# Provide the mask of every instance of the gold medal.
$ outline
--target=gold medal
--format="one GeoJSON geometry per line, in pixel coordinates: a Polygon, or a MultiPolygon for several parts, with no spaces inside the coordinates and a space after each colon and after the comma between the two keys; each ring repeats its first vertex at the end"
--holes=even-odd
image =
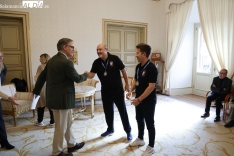
{"type": "Polygon", "coordinates": [[[138,80],[137,82],[136,80],[136,86],[140,85],[139,84],[138,80]]]}
{"type": "Polygon", "coordinates": [[[107,72],[105,70],[104,75],[105,76],[107,76],[107,72]]]}

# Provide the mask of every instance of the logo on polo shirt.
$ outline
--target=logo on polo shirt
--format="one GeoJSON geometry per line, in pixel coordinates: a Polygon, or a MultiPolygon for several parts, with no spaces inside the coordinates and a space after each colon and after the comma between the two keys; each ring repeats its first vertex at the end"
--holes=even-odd
{"type": "Polygon", "coordinates": [[[145,69],[142,73],[142,77],[144,77],[146,72],[145,69]]]}
{"type": "Polygon", "coordinates": [[[113,61],[110,61],[110,66],[113,66],[113,61]]]}

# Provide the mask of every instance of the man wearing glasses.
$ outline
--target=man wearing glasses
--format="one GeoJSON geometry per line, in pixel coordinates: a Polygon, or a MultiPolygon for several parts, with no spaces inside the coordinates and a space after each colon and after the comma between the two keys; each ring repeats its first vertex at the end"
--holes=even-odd
{"type": "Polygon", "coordinates": [[[61,156],[73,156],[72,151],[73,152],[83,147],[85,143],[84,142],[76,143],[75,138],[72,132],[71,125],[72,127],[72,114],[71,109],[75,108],[75,93],[74,82],[79,83],[86,80],[89,75],[89,72],[79,75],[74,67],[74,64],[67,58],[73,56],[74,51],[73,40],[67,38],[63,38],[58,41],[57,45],[58,53],[49,60],[45,68],[42,72],[38,78],[33,91],[34,95],[40,95],[41,90],[46,80],[47,83],[46,86],[46,106],[53,111],[55,123],[55,128],[53,142],[52,148],[53,147],[52,155],[61,156]],[[68,153],[63,153],[63,143],[64,137],[66,140],[68,153]]]}
{"type": "Polygon", "coordinates": [[[207,97],[206,102],[206,104],[205,113],[200,117],[205,118],[210,116],[209,112],[210,110],[211,102],[215,100],[216,106],[216,117],[214,120],[214,122],[216,122],[220,121],[220,111],[222,106],[222,102],[225,98],[225,96],[231,92],[232,80],[226,77],[228,72],[226,69],[221,69],[219,73],[219,76],[213,78],[213,81],[211,85],[211,94],[207,97]]]}

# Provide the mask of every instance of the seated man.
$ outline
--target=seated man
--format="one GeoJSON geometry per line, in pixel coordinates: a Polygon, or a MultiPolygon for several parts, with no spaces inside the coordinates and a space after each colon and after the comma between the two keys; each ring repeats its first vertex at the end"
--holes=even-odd
{"type": "Polygon", "coordinates": [[[204,118],[209,117],[210,114],[209,114],[211,103],[211,102],[215,100],[216,104],[216,117],[214,120],[214,122],[216,122],[220,121],[220,111],[222,106],[222,102],[225,98],[226,95],[230,93],[231,90],[232,80],[226,77],[228,72],[226,69],[221,69],[219,73],[219,76],[213,78],[213,81],[211,85],[211,94],[207,97],[206,102],[206,104],[205,113],[200,117],[204,118]]]}
{"type": "Polygon", "coordinates": [[[234,126],[234,106],[232,106],[230,110],[230,117],[231,121],[225,124],[224,127],[230,128],[234,126]]]}

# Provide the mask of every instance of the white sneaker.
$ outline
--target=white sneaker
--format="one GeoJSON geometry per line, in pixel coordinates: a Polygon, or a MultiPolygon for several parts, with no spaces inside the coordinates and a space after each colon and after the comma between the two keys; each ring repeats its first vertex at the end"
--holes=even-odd
{"type": "Polygon", "coordinates": [[[40,123],[37,121],[35,121],[34,125],[37,126],[45,126],[43,122],[40,122],[40,123]]]}
{"type": "Polygon", "coordinates": [[[48,124],[47,127],[51,127],[51,128],[55,127],[55,123],[51,124],[48,124]]]}
{"type": "Polygon", "coordinates": [[[135,141],[132,142],[128,145],[131,146],[141,146],[145,145],[145,144],[144,140],[142,140],[138,138],[136,138],[135,141]]]}
{"type": "Polygon", "coordinates": [[[153,148],[149,146],[147,146],[147,147],[143,154],[141,155],[144,156],[150,156],[154,154],[152,153],[156,153],[155,152],[154,148],[153,148]]]}

